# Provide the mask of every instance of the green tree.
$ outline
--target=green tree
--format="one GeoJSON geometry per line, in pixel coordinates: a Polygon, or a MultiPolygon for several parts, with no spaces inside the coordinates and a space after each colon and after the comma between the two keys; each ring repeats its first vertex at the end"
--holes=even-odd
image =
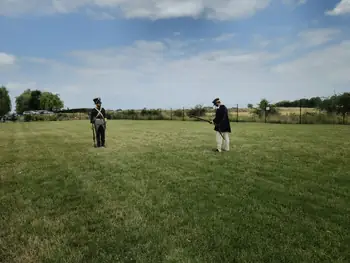
{"type": "Polygon", "coordinates": [[[336,99],[336,111],[337,113],[342,115],[343,119],[343,123],[345,123],[345,116],[350,113],[350,92],[346,92],[341,95],[338,95],[336,99]]]}
{"type": "Polygon", "coordinates": [[[179,109],[177,109],[173,112],[174,116],[178,117],[182,117],[183,115],[183,110],[179,109]]]}
{"type": "Polygon", "coordinates": [[[30,89],[26,89],[22,94],[17,97],[16,98],[15,102],[16,106],[16,112],[20,114],[21,114],[25,111],[27,111],[31,110],[30,105],[31,95],[31,91],[30,89]]]}
{"type": "Polygon", "coordinates": [[[270,102],[265,99],[262,99],[258,105],[256,109],[255,107],[253,112],[261,118],[263,116],[267,116],[271,114],[275,114],[278,113],[276,105],[268,103],[270,102]]]}
{"type": "Polygon", "coordinates": [[[286,100],[282,100],[284,101],[277,102],[276,105],[278,107],[293,107],[293,102],[286,100]]]}
{"type": "Polygon", "coordinates": [[[204,106],[199,104],[194,107],[195,108],[190,109],[187,113],[188,116],[195,116],[199,117],[201,116],[205,116],[205,115],[207,111],[205,107],[202,107],[204,106]]]}
{"type": "Polygon", "coordinates": [[[48,110],[60,109],[64,107],[64,103],[63,102],[60,98],[58,94],[54,94],[50,92],[42,92],[39,90],[34,90],[26,89],[22,94],[17,97],[16,98],[16,112],[18,113],[22,113],[25,111],[48,110]]]}
{"type": "Polygon", "coordinates": [[[54,94],[50,92],[42,92],[40,96],[40,109],[43,110],[47,110],[52,111],[58,109],[60,109],[64,107],[64,103],[63,102],[60,98],[58,94],[54,94]]]}
{"type": "Polygon", "coordinates": [[[311,97],[313,98],[307,99],[305,98],[297,100],[292,101],[284,100],[276,103],[275,105],[278,107],[299,107],[301,103],[302,107],[315,108],[319,107],[322,102],[322,99],[319,97],[311,97]]]}
{"type": "Polygon", "coordinates": [[[0,117],[4,116],[5,115],[11,111],[11,100],[9,94],[9,93],[6,87],[2,86],[0,88],[0,117]]]}
{"type": "Polygon", "coordinates": [[[333,95],[333,96],[326,98],[322,101],[318,107],[319,110],[327,112],[329,114],[336,113],[337,109],[337,95],[333,95]]]}
{"type": "Polygon", "coordinates": [[[40,106],[41,93],[43,93],[39,90],[33,90],[35,91],[31,91],[31,97],[29,101],[29,104],[30,110],[37,111],[35,110],[39,110],[41,109],[40,106]]]}
{"type": "Polygon", "coordinates": [[[320,97],[313,97],[309,99],[309,102],[308,107],[313,108],[318,108],[319,106],[320,104],[321,106],[322,100],[320,97]]]}

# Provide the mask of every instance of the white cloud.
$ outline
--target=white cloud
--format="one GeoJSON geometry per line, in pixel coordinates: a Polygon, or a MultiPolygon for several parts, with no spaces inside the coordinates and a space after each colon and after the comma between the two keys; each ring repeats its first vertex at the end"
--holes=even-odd
{"type": "Polygon", "coordinates": [[[312,29],[301,32],[297,35],[299,36],[303,46],[309,47],[321,45],[326,43],[334,39],[338,36],[339,36],[341,32],[339,29],[327,28],[319,28],[315,29],[312,29]]]}
{"type": "Polygon", "coordinates": [[[230,40],[236,35],[232,33],[226,33],[228,34],[223,34],[213,39],[216,40],[214,41],[221,42],[225,41],[230,40]]]}
{"type": "Polygon", "coordinates": [[[217,19],[221,20],[243,18],[251,16],[264,9],[270,4],[271,0],[185,0],[38,0],[34,1],[24,0],[0,0],[0,15],[9,16],[17,16],[25,14],[43,14],[66,13],[75,12],[87,9],[88,15],[99,18],[103,17],[107,19],[118,16],[121,12],[124,17],[129,18],[142,18],[155,19],[185,17],[196,17],[203,16],[212,19],[217,19]],[[97,8],[99,11],[92,10],[97,8]],[[104,12],[108,9],[108,13],[104,12]]]}
{"type": "MultiPolygon", "coordinates": [[[[228,47],[219,49],[209,45],[211,50],[193,50],[193,45],[177,40],[178,45],[169,45],[170,41],[136,41],[132,46],[95,50],[83,50],[73,51],[68,54],[69,62],[49,60],[44,58],[21,58],[18,62],[21,66],[16,74],[6,76],[9,87],[16,95],[29,87],[57,91],[63,99],[68,107],[90,107],[92,97],[101,96],[107,108],[160,107],[164,108],[190,106],[198,103],[209,104],[214,97],[222,97],[227,105],[232,106],[237,103],[243,106],[250,102],[254,103],[265,96],[272,101],[318,95],[322,96],[331,94],[334,88],[338,90],[350,88],[350,42],[345,40],[338,44],[327,45],[321,49],[319,45],[325,43],[335,37],[337,32],[331,29],[313,29],[308,31],[301,32],[291,45],[298,48],[291,49],[281,48],[273,52],[261,47],[257,49],[228,47]],[[309,47],[312,51],[301,55],[302,47],[309,47]],[[30,68],[30,74],[26,73],[30,68]]],[[[200,41],[205,44],[216,43],[214,38],[200,41]]],[[[259,41],[268,40],[260,37],[259,41]]]]}
{"type": "Polygon", "coordinates": [[[346,85],[350,84],[350,75],[345,73],[350,70],[350,42],[348,39],[347,41],[343,41],[339,44],[328,47],[321,51],[318,50],[311,52],[305,56],[298,58],[293,61],[273,67],[272,70],[290,78],[306,80],[308,82],[320,83],[321,81],[328,84],[330,88],[342,83],[346,85]],[[310,77],[305,77],[310,74],[310,77]]]}
{"type": "Polygon", "coordinates": [[[282,37],[270,38],[268,39],[261,35],[257,34],[252,36],[252,44],[253,46],[261,49],[275,47],[273,48],[282,47],[279,54],[284,55],[291,55],[298,51],[302,51],[306,49],[314,48],[318,47],[322,45],[328,44],[332,41],[338,40],[342,39],[341,30],[334,28],[309,28],[309,29],[301,31],[295,35],[289,37],[282,37]]]}
{"type": "Polygon", "coordinates": [[[5,52],[0,52],[0,69],[2,66],[6,66],[15,64],[16,60],[16,57],[10,54],[4,53],[5,52]]]}
{"type": "Polygon", "coordinates": [[[88,9],[87,8],[86,13],[90,18],[97,20],[114,20],[115,18],[114,16],[106,12],[100,11],[96,11],[92,9],[88,9]]]}
{"type": "Polygon", "coordinates": [[[306,4],[307,2],[307,0],[282,0],[282,1],[284,4],[297,6],[306,4]]]}
{"type": "Polygon", "coordinates": [[[335,16],[349,14],[350,12],[350,0],[341,0],[334,8],[334,9],[326,11],[325,13],[326,15],[335,16]]]}

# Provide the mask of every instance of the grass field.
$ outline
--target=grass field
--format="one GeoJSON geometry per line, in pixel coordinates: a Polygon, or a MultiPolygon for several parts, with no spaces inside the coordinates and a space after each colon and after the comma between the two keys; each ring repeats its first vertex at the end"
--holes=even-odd
{"type": "Polygon", "coordinates": [[[215,153],[211,151],[215,144],[215,134],[210,125],[200,122],[162,121],[109,121],[107,133],[107,149],[96,149],[92,147],[92,134],[88,121],[65,121],[60,122],[7,123],[0,125],[0,158],[1,170],[0,209],[1,213],[0,244],[0,262],[10,263],[15,262],[35,263],[42,262],[98,263],[107,262],[255,262],[328,262],[350,262],[350,155],[349,126],[313,125],[232,124],[231,152],[215,153]]]}

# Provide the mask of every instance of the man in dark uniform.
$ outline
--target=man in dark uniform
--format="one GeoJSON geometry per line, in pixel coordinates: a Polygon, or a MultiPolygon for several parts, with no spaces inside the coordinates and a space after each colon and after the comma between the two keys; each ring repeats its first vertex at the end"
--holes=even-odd
{"type": "Polygon", "coordinates": [[[216,132],[216,140],[217,146],[215,151],[220,152],[223,150],[225,151],[229,151],[229,145],[230,141],[229,138],[229,133],[231,133],[230,121],[229,120],[228,114],[228,110],[225,105],[221,104],[221,102],[219,98],[217,98],[212,101],[213,105],[217,107],[215,119],[211,122],[215,125],[214,129],[216,132]]]}
{"type": "Polygon", "coordinates": [[[105,110],[101,105],[101,99],[99,98],[92,99],[97,107],[93,108],[90,114],[90,123],[93,124],[93,130],[94,128],[96,132],[97,146],[98,147],[105,147],[105,133],[106,127],[105,110]]]}

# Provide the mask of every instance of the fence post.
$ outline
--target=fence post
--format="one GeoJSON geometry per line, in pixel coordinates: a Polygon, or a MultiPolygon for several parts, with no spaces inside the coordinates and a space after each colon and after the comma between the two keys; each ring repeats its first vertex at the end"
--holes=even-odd
{"type": "Polygon", "coordinates": [[[300,110],[300,115],[299,120],[299,124],[302,124],[302,107],[301,98],[299,102],[300,110]]]}
{"type": "Polygon", "coordinates": [[[237,124],[239,121],[239,112],[238,103],[237,105],[237,110],[236,114],[237,112],[236,119],[237,124]]]}
{"type": "Polygon", "coordinates": [[[264,114],[264,118],[265,118],[264,122],[267,123],[267,116],[266,111],[267,113],[267,107],[265,106],[264,114]]]}
{"type": "Polygon", "coordinates": [[[185,110],[183,106],[183,122],[185,119],[185,110]]]}
{"type": "Polygon", "coordinates": [[[172,113],[172,107],[170,110],[170,116],[171,120],[173,120],[172,113]]]}

